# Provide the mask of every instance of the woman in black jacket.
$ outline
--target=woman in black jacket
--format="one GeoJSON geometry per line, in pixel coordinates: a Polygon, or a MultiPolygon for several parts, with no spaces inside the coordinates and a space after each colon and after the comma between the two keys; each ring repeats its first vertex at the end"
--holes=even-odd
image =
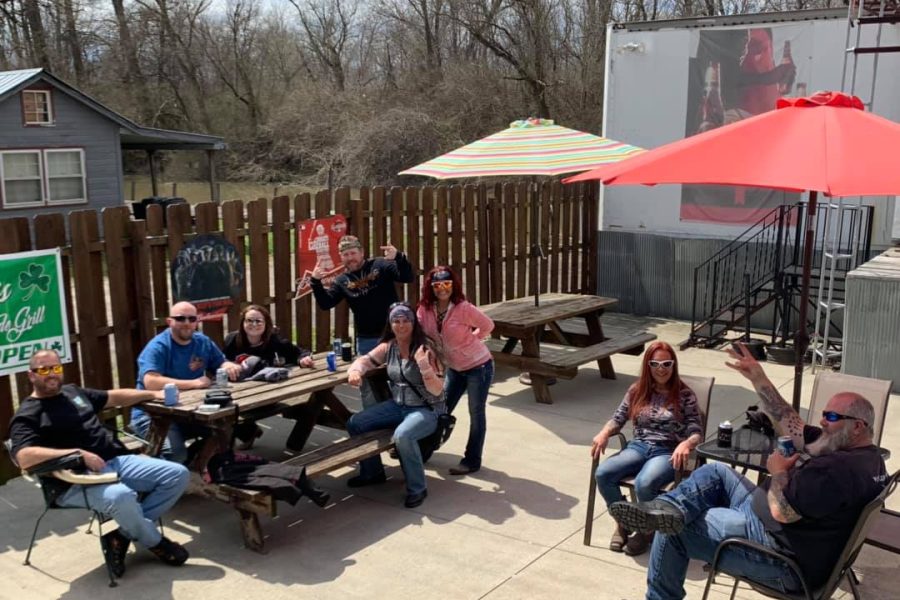
{"type": "MultiPolygon", "coordinates": [[[[241,311],[240,328],[226,335],[223,351],[228,360],[240,363],[248,356],[258,356],[267,366],[280,367],[297,365],[310,368],[315,366],[310,352],[283,338],[275,330],[270,313],[265,307],[251,303],[241,311]]],[[[248,420],[239,424],[235,429],[235,436],[243,442],[242,449],[250,449],[256,439],[262,435],[262,430],[254,421],[248,420]]]]}

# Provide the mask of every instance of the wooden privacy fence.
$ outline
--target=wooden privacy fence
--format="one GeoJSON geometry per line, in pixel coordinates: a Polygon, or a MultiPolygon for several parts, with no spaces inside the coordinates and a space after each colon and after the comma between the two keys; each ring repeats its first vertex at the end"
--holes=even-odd
{"type": "MultiPolygon", "coordinates": [[[[65,381],[100,389],[135,386],[137,357],[146,342],[164,327],[171,300],[169,269],[171,257],[196,234],[219,232],[236,247],[245,268],[245,286],[224,321],[205,321],[202,330],[220,345],[226,332],[237,327],[240,308],[249,301],[269,307],[278,328],[302,346],[320,351],[329,347],[332,337],[348,338],[349,314],[344,302],[334,311],[317,310],[311,295],[294,300],[296,264],[294,249],[298,222],[318,216],[345,214],[351,233],[358,235],[369,256],[380,254],[380,246],[390,242],[406,253],[420,276],[437,263],[449,265],[461,274],[466,294],[473,303],[482,304],[531,295],[539,283],[541,292],[595,292],[597,287],[597,201],[591,185],[561,186],[558,182],[542,186],[537,193],[541,217],[538,235],[544,254],[537,282],[531,279],[531,194],[527,183],[488,186],[401,188],[361,188],[354,197],[348,188],[269,200],[239,201],[168,206],[165,227],[160,206],[148,206],[146,220],[132,220],[127,207],[77,211],[35,216],[31,228],[27,218],[0,219],[0,254],[59,247],[63,248],[63,276],[74,361],[65,367],[65,381]]],[[[0,377],[0,439],[6,439],[14,405],[10,376],[0,377]]],[[[418,281],[398,288],[402,297],[415,304],[421,294],[418,281]]],[[[30,390],[25,373],[15,376],[19,393],[30,390]]]]}

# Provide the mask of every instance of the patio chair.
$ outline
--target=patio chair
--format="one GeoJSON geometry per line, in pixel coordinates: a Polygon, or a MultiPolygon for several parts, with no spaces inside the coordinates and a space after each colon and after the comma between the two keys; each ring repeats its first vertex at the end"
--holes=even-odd
{"type": "MultiPolygon", "coordinates": [[[[704,438],[706,438],[707,420],[712,390],[716,378],[710,377],[688,376],[682,374],[681,379],[696,395],[701,418],[704,438]]],[[[591,544],[594,510],[597,492],[597,485],[594,477],[599,463],[599,458],[592,458],[590,483],[585,523],[585,531],[583,543],[588,546],[591,544]]],[[[685,477],[698,466],[698,459],[693,455],[689,460],[688,467],[677,472],[675,480],[672,485],[676,485],[685,477]]],[[[634,485],[634,476],[621,479],[619,485],[627,489],[632,502],[636,502],[636,495],[634,485]]],[[[621,432],[614,435],[619,439],[620,449],[627,445],[627,437],[621,432]]]]}
{"type": "Polygon", "coordinates": [[[876,522],[887,497],[894,491],[900,475],[900,470],[890,477],[883,491],[864,508],[828,580],[822,586],[811,590],[796,562],[787,556],[772,549],[742,538],[729,538],[722,541],[717,547],[709,573],[703,596],[704,600],[708,597],[712,583],[717,573],[731,575],[735,580],[730,598],[734,598],[739,584],[743,581],[755,591],[768,597],[786,600],[824,600],[830,598],[844,577],[848,580],[854,600],[859,600],[858,582],[852,570],[852,566],[857,557],[864,542],[868,531],[876,522]],[[802,587],[801,593],[785,593],[740,576],[735,576],[717,568],[722,552],[731,547],[750,549],[782,560],[800,579],[802,587]]]}
{"type": "MultiPolygon", "coordinates": [[[[85,505],[87,505],[87,497],[86,488],[95,485],[105,485],[117,482],[118,478],[116,474],[79,473],[75,470],[84,470],[84,462],[79,453],[74,453],[46,461],[27,470],[23,470],[24,474],[37,478],[44,500],[44,509],[36,521],[23,565],[30,565],[30,557],[35,541],[39,525],[46,514],[52,509],[68,510],[77,509],[90,511],[92,524],[96,519],[98,526],[98,541],[103,537],[102,525],[109,517],[91,508],[59,506],[56,501],[68,488],[59,484],[63,482],[81,486],[85,497],[85,505]]],[[[12,447],[10,440],[5,440],[4,445],[11,460],[17,468],[21,468],[11,451],[12,447]]],[[[105,561],[111,588],[117,585],[111,566],[105,561]]]]}
{"type": "Polygon", "coordinates": [[[875,423],[872,424],[874,433],[873,441],[875,445],[880,446],[887,406],[893,381],[856,376],[840,373],[824,371],[819,371],[815,378],[807,421],[815,426],[820,420],[822,411],[831,397],[840,392],[849,391],[857,392],[867,399],[873,406],[875,414],[875,423]]]}

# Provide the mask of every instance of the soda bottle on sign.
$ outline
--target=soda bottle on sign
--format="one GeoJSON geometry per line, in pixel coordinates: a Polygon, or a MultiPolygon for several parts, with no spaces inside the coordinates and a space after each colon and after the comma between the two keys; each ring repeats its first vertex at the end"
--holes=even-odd
{"type": "Polygon", "coordinates": [[[782,95],[789,93],[793,88],[796,73],[791,51],[791,41],[784,41],[781,66],[788,67],[787,72],[781,74],[782,78],[778,85],[779,85],[779,93],[782,95]]]}
{"type": "Polygon", "coordinates": [[[709,90],[706,101],[707,107],[706,106],[707,120],[717,127],[724,123],[724,110],[721,96],[720,63],[712,63],[710,66],[711,76],[709,90]]]}

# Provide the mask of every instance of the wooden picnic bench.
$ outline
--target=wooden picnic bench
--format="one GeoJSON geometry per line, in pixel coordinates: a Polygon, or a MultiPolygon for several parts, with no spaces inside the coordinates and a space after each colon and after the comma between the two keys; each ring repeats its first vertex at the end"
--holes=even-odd
{"type": "Polygon", "coordinates": [[[547,384],[547,378],[573,379],[577,374],[579,366],[596,361],[602,377],[615,380],[615,373],[610,357],[617,353],[641,354],[646,343],[656,339],[655,335],[644,332],[617,331],[615,337],[605,335],[599,318],[606,309],[615,305],[617,300],[591,295],[561,294],[542,294],[537,307],[531,298],[522,298],[484,306],[482,310],[493,319],[495,326],[494,334],[506,339],[493,338],[487,342],[497,364],[510,366],[529,374],[536,401],[543,403],[553,403],[547,384]]]}
{"type": "MultiPolygon", "coordinates": [[[[195,477],[192,481],[191,492],[232,505],[239,514],[241,534],[246,547],[257,552],[265,553],[265,539],[259,517],[266,516],[273,518],[277,516],[277,501],[269,492],[250,490],[223,484],[207,483],[195,477]]],[[[392,440],[393,430],[383,429],[340,441],[280,462],[283,464],[306,468],[307,477],[313,478],[346,466],[352,465],[361,460],[388,450],[395,446],[392,440]]]]}
{"type": "MultiPolygon", "coordinates": [[[[350,363],[339,362],[336,372],[325,370],[325,353],[314,356],[315,369],[292,369],[287,380],[275,383],[248,381],[229,384],[233,404],[209,413],[196,411],[205,396],[206,390],[182,391],[179,405],[170,407],[158,402],[149,402],[141,405],[152,418],[150,434],[150,453],[156,456],[161,448],[171,423],[197,423],[209,428],[211,433],[190,465],[192,476],[190,491],[231,505],[238,512],[245,546],[260,552],[264,551],[264,541],[258,515],[277,516],[276,502],[269,493],[243,489],[224,484],[206,483],[201,476],[210,458],[215,454],[231,447],[234,426],[240,418],[260,419],[280,414],[296,421],[287,441],[288,448],[301,451],[316,423],[342,429],[352,414],[332,391],[336,386],[346,383],[350,363]]],[[[353,463],[393,447],[390,431],[380,431],[342,441],[289,459],[282,463],[306,467],[308,476],[312,477],[353,463]]]]}

